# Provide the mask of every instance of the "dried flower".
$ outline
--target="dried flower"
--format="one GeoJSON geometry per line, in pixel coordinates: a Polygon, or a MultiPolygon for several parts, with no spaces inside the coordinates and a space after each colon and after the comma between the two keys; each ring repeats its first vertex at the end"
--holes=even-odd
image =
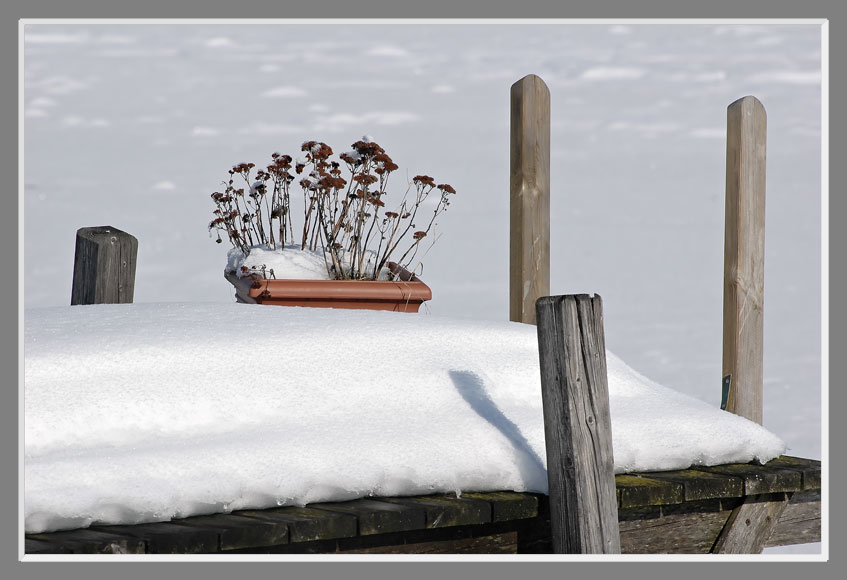
{"type": "MultiPolygon", "coordinates": [[[[353,279],[375,278],[389,259],[405,267],[411,264],[423,239],[427,236],[436,219],[450,205],[446,195],[456,193],[449,184],[438,184],[428,174],[413,177],[413,199],[401,198],[398,210],[381,212],[389,198],[388,176],[399,168],[383,148],[367,137],[352,143],[352,151],[345,152],[332,159],[333,150],[325,143],[309,139],[300,145],[305,157],[294,162],[294,174],[303,175],[299,182],[303,205],[302,234],[298,241],[302,248],[322,248],[327,256],[327,268],[330,276],[353,279]],[[425,227],[416,231],[416,217],[430,191],[437,187],[442,194],[425,227]],[[409,235],[413,241],[399,259],[392,258],[402,240],[409,235]],[[345,179],[342,166],[349,172],[345,179]]],[[[222,243],[222,232],[246,257],[253,247],[261,245],[273,249],[295,242],[291,194],[290,185],[296,180],[291,172],[293,160],[292,156],[274,152],[268,165],[257,170],[255,163],[245,162],[234,165],[229,169],[224,191],[210,194],[215,206],[208,230],[217,229],[216,243],[222,243]],[[244,180],[237,188],[234,179],[244,180]]],[[[263,266],[255,269],[242,268],[241,274],[265,278],[275,275],[263,266]]]]}

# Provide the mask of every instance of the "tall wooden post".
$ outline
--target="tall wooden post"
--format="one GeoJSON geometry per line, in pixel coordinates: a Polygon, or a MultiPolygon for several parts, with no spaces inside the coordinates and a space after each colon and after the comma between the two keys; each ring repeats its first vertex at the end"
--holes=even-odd
{"type": "Polygon", "coordinates": [[[766,112],[760,101],[750,95],[729,104],[727,115],[725,242],[723,318],[723,380],[726,397],[722,404],[729,411],[762,424],[763,373],[763,305],[764,283],[765,185],[766,153],[766,112]]]}
{"type": "Polygon", "coordinates": [[[544,81],[535,75],[528,75],[511,86],[510,172],[510,321],[534,324],[536,319],[535,303],[538,298],[549,294],[550,280],[550,217],[550,92],[544,81]]]}
{"type": "Polygon", "coordinates": [[[601,296],[567,295],[540,298],[537,302],[537,327],[541,375],[553,548],[555,553],[611,554],[620,552],[620,543],[604,338],[601,296]]]}
{"type": "Polygon", "coordinates": [[[77,231],[76,240],[71,305],[107,303],[133,303],[136,262],[138,243],[136,237],[111,226],[84,227],[77,231]]]}
{"type": "MultiPolygon", "coordinates": [[[[766,161],[766,112],[761,102],[753,96],[746,96],[730,104],[727,110],[727,138],[723,333],[723,408],[760,424],[763,420],[763,316],[766,161]]],[[[714,553],[760,553],[788,502],[786,496],[780,501],[762,501],[759,495],[751,495],[734,509],[712,548],[714,553]]]]}

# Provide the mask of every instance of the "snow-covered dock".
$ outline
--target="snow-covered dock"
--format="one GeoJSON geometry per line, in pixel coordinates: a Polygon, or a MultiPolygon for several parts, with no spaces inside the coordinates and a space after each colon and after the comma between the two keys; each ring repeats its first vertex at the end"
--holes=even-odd
{"type": "MultiPolygon", "coordinates": [[[[302,507],[283,507],[180,519],[167,523],[103,526],[72,531],[27,535],[26,553],[119,553],[136,554],[211,553],[235,554],[244,553],[285,554],[340,553],[344,554],[547,553],[551,551],[548,496],[510,491],[386,498],[377,497],[336,503],[320,503],[302,507]]],[[[762,466],[745,464],[662,472],[618,475],[616,480],[621,547],[624,554],[710,553],[735,508],[754,495],[760,503],[784,509],[762,542],[767,547],[820,541],[820,462],[783,456],[762,466]]]]}

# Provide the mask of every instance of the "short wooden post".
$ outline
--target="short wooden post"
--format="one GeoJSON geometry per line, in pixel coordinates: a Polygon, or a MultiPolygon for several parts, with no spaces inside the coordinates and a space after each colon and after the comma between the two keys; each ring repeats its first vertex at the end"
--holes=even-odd
{"type": "Polygon", "coordinates": [[[537,299],[549,294],[550,280],[550,112],[550,92],[544,81],[535,75],[528,75],[511,86],[510,178],[510,321],[534,324],[536,317],[535,303],[537,299]]]}
{"type": "Polygon", "coordinates": [[[71,304],[76,305],[107,303],[133,303],[136,262],[138,243],[136,237],[111,226],[84,227],[77,230],[71,304]]]}
{"type": "Polygon", "coordinates": [[[603,324],[602,301],[599,295],[566,295],[540,298],[537,302],[537,322],[545,431],[553,548],[555,553],[611,554],[620,553],[620,535],[619,531],[603,324]]]}
{"type": "Polygon", "coordinates": [[[762,424],[763,370],[763,318],[766,139],[766,112],[760,101],[750,95],[729,104],[727,113],[725,244],[723,322],[723,380],[725,395],[722,405],[726,410],[762,424]]]}

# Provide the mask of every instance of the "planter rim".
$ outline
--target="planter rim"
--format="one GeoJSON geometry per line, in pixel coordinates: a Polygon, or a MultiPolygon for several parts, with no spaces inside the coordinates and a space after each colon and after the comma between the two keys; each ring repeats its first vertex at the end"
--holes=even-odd
{"type": "Polygon", "coordinates": [[[432,297],[431,289],[420,280],[406,281],[374,281],[275,279],[268,280],[246,277],[240,279],[250,285],[249,297],[256,298],[266,291],[271,292],[277,298],[302,298],[306,296],[317,299],[411,300],[421,301],[428,300],[432,297]],[[253,287],[254,281],[258,281],[258,287],[253,287]]]}
{"type": "Polygon", "coordinates": [[[422,303],[432,298],[432,291],[425,283],[404,269],[399,268],[400,280],[319,280],[297,279],[263,279],[254,274],[239,277],[235,271],[225,269],[224,274],[225,278],[236,287],[236,294],[248,302],[298,306],[328,306],[335,305],[339,307],[360,308],[395,309],[384,305],[397,304],[407,304],[399,310],[417,311],[417,307],[422,303]]]}

